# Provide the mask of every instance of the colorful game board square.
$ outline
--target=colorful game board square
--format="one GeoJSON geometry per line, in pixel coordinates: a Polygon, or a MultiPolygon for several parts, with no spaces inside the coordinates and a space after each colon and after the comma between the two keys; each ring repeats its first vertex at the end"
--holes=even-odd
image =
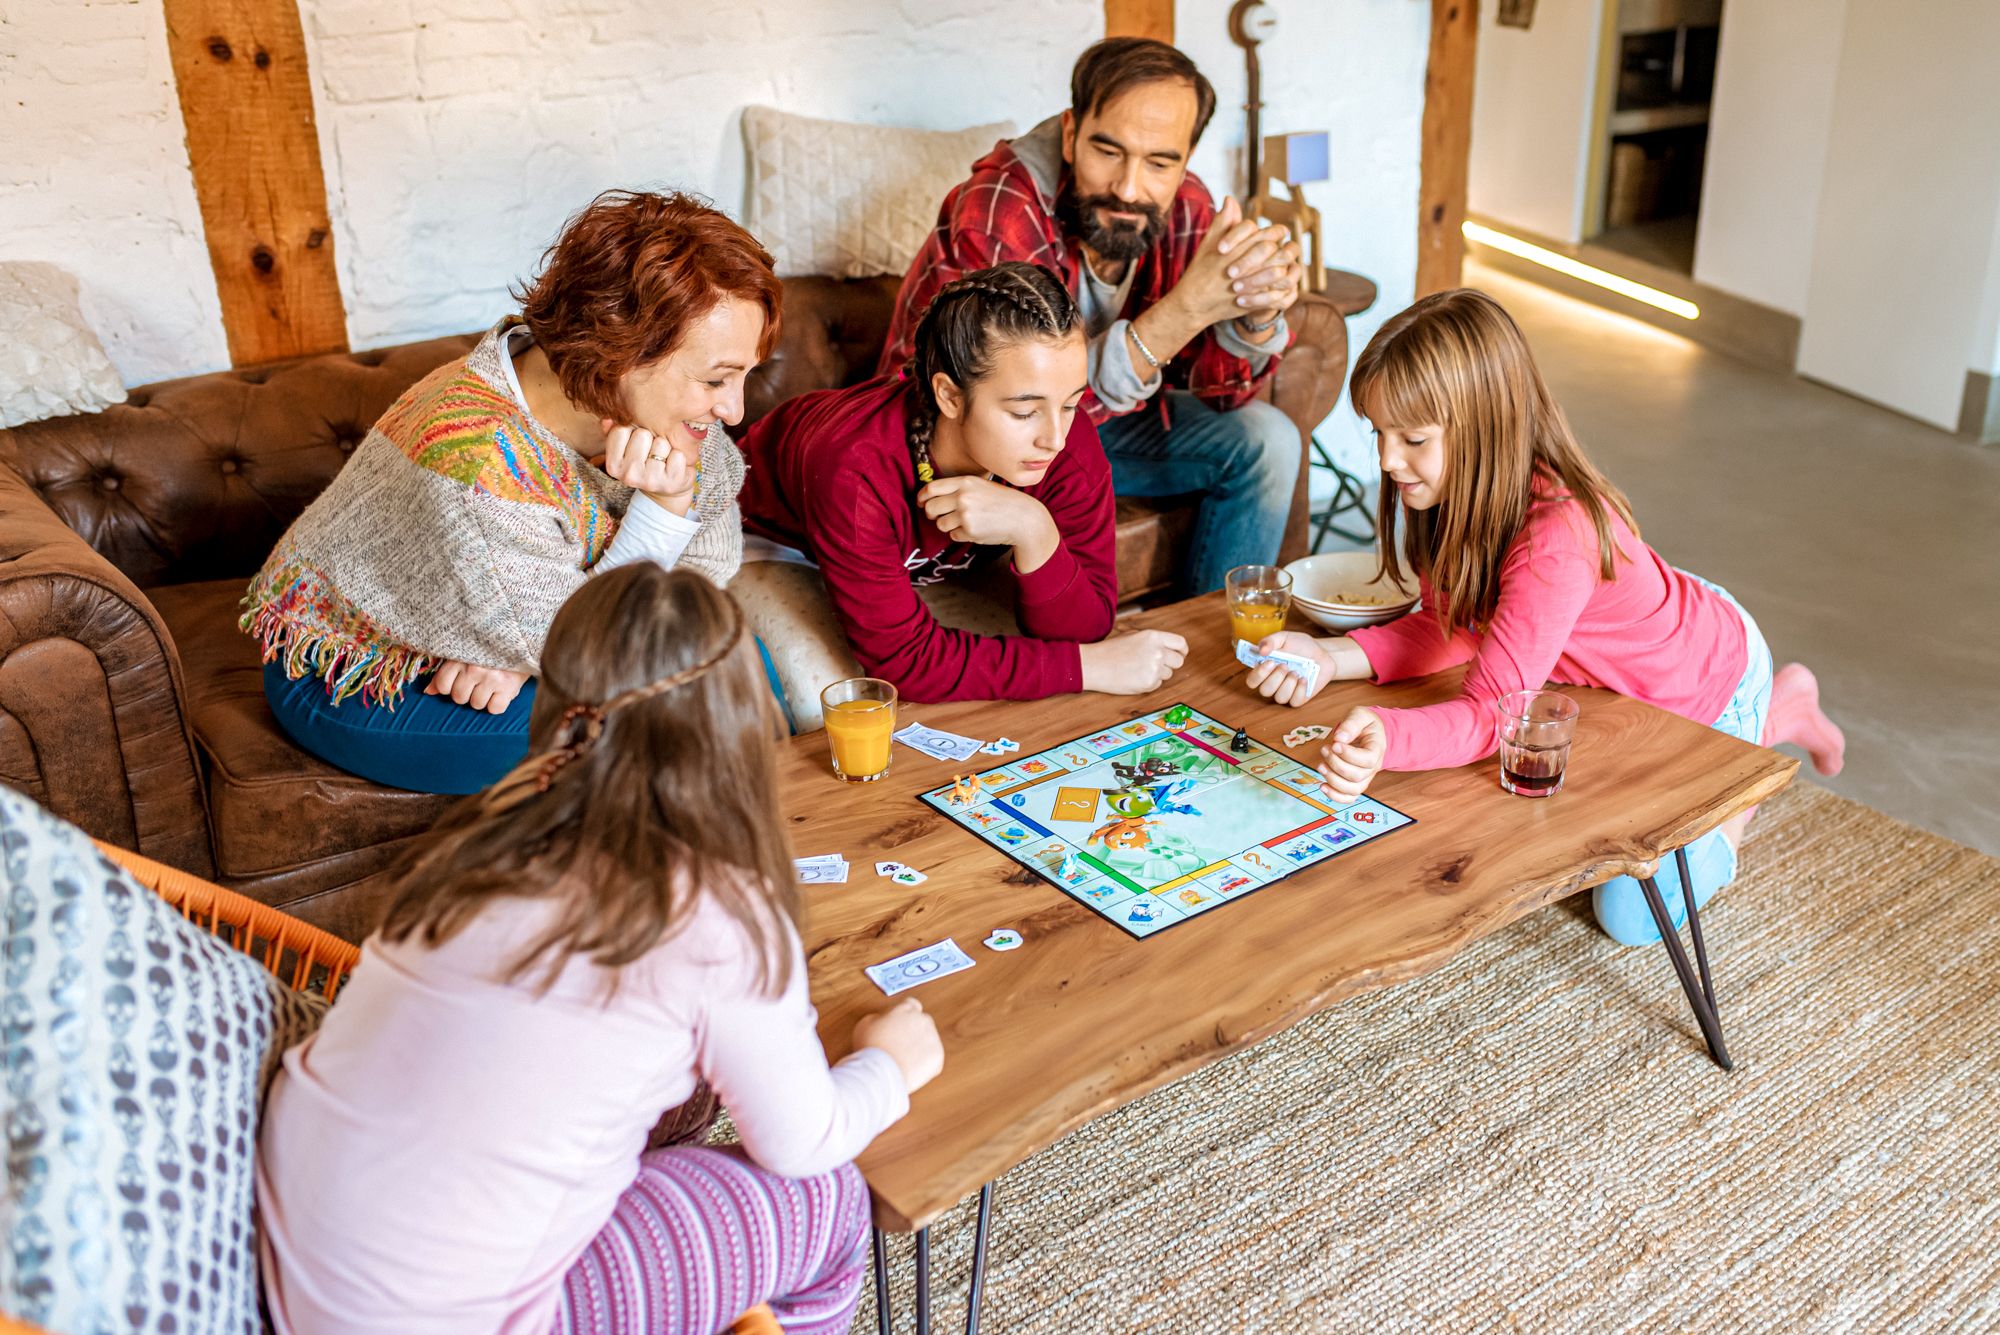
{"type": "Polygon", "coordinates": [[[1044,753],[1045,758],[1051,759],[1066,769],[1075,770],[1086,768],[1091,765],[1097,763],[1098,757],[1086,748],[1075,745],[1070,745],[1044,753]]]}
{"type": "Polygon", "coordinates": [[[1221,870],[1207,874],[1199,882],[1207,889],[1218,896],[1226,898],[1257,887],[1261,882],[1242,869],[1233,865],[1221,870]]]}
{"type": "Polygon", "coordinates": [[[1148,894],[1118,905],[1108,913],[1114,922],[1136,935],[1144,936],[1184,920],[1186,915],[1175,905],[1166,901],[1163,897],[1148,894]]]}
{"type": "Polygon", "coordinates": [[[1137,893],[1125,885],[1112,881],[1104,881],[1076,888],[1076,896],[1107,916],[1112,909],[1126,902],[1137,898],[1137,893]]]}
{"type": "Polygon", "coordinates": [[[1039,867],[1052,868],[1059,865],[1074,851],[1068,843],[1060,839],[1046,840],[1034,847],[1022,847],[1022,855],[1039,867]]]}
{"type": "Polygon", "coordinates": [[[1018,763],[1015,768],[1025,777],[1037,777],[1051,773],[1058,768],[1055,764],[1038,756],[1018,763]]]}
{"type": "Polygon", "coordinates": [[[1144,738],[1158,731],[1158,726],[1149,720],[1140,718],[1119,726],[1115,731],[1127,739],[1139,739],[1144,738]]]}
{"type": "Polygon", "coordinates": [[[1196,881],[1183,884],[1161,894],[1184,913],[1197,912],[1218,900],[1218,893],[1196,881]]]}
{"type": "Polygon", "coordinates": [[[982,806],[955,807],[951,809],[950,814],[962,823],[976,830],[989,830],[1005,818],[990,806],[982,806]]]}
{"type": "Polygon", "coordinates": [[[1271,850],[1260,848],[1251,848],[1231,858],[1231,866],[1254,878],[1260,884],[1286,873],[1291,868],[1271,850]]]}
{"type": "Polygon", "coordinates": [[[987,831],[987,836],[1010,848],[1017,848],[1035,836],[1034,832],[1019,824],[1009,824],[987,831]]]}
{"type": "Polygon", "coordinates": [[[1100,753],[1115,749],[1127,744],[1131,740],[1114,732],[1106,731],[1083,740],[1082,745],[1100,753]]]}
{"type": "Polygon", "coordinates": [[[1016,765],[1010,764],[981,772],[980,777],[984,791],[989,794],[1001,792],[1024,781],[1016,765]]]}
{"type": "Polygon", "coordinates": [[[1363,835],[1378,834],[1410,822],[1408,817],[1371,799],[1364,798],[1341,812],[1341,817],[1363,835]]]}
{"type": "Polygon", "coordinates": [[[1322,780],[1314,769],[1300,769],[1294,771],[1275,775],[1272,780],[1294,790],[1308,794],[1316,793],[1322,780]]]}
{"type": "Polygon", "coordinates": [[[1274,851],[1281,858],[1295,866],[1308,865],[1331,855],[1331,850],[1312,836],[1301,836],[1281,843],[1274,851]]]}
{"type": "Polygon", "coordinates": [[[1344,825],[1332,824],[1315,831],[1313,837],[1329,847],[1336,847],[1363,837],[1356,829],[1344,825]]]}
{"type": "Polygon", "coordinates": [[[1267,779],[1273,774],[1279,772],[1296,763],[1286,755],[1261,749],[1261,753],[1255,751],[1242,761],[1241,769],[1245,774],[1258,778],[1267,779]]]}

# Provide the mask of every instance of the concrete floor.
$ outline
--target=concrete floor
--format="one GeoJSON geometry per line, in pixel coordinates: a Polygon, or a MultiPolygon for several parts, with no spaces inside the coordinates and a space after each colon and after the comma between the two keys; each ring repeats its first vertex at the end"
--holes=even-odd
{"type": "Polygon", "coordinates": [[[1802,660],[1818,675],[1826,708],[1848,738],[1846,768],[1825,786],[1904,820],[2000,855],[2000,447],[1982,447],[1797,377],[1753,367],[1679,337],[1471,264],[1465,280],[1500,299],[1525,329],[1545,374],[1588,452],[1629,495],[1646,538],[1671,561],[1728,587],[1755,614],[1779,661],[1802,660]]]}

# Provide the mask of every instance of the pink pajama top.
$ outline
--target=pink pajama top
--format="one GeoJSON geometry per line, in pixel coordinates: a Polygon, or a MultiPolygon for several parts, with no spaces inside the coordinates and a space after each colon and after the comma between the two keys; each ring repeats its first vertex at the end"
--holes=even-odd
{"type": "Polygon", "coordinates": [[[1614,514],[1610,522],[1615,546],[1614,579],[1603,580],[1595,529],[1583,508],[1564,496],[1536,500],[1520,533],[1504,558],[1496,610],[1482,633],[1460,629],[1447,640],[1434,611],[1435,591],[1425,582],[1420,610],[1390,623],[1350,632],[1369,658],[1376,683],[1401,681],[1471,662],[1458,698],[1420,708],[1378,709],[1387,737],[1386,769],[1415,770],[1452,767],[1484,759],[1498,749],[1496,701],[1509,692],[1554,683],[1607,688],[1707,725],[1722,715],[1747,667],[1747,632],[1742,616],[1730,602],[1694,578],[1670,566],[1614,514]]]}
{"type": "Polygon", "coordinates": [[[256,1175],[262,1221],[261,1258],[270,1312],[280,1333],[547,1334],[564,1275],[608,1220],[620,1195],[635,1179],[650,1129],[705,1077],[731,1112],[750,1158],[781,1175],[811,1176],[845,1164],[909,1106],[904,1078],[886,1051],[863,1048],[830,1068],[818,1038],[796,938],[790,987],[777,998],[757,994],[748,940],[738,925],[704,896],[684,930],[623,971],[618,991],[606,998],[600,969],[573,959],[547,993],[537,995],[535,973],[514,984],[497,981],[498,969],[548,923],[547,900],[503,900],[439,948],[369,939],[357,970],[315,1037],[286,1054],[263,1116],[256,1175]]]}

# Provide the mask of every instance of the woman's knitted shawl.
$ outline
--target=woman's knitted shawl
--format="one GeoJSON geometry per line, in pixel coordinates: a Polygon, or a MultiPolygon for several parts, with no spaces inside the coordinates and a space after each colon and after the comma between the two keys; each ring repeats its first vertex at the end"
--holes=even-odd
{"type": "MultiPolygon", "coordinates": [[[[507,322],[501,322],[466,358],[444,364],[404,393],[379,420],[327,489],[292,523],[250,586],[239,625],[259,641],[265,661],[281,661],[289,677],[321,676],[336,701],[354,694],[392,708],[409,682],[448,660],[535,674],[552,617],[604,554],[633,494],[548,432],[514,396],[505,364],[507,322]]],[[[740,452],[717,425],[702,449],[699,495],[688,516],[700,526],[678,562],[726,585],[741,561],[741,523],[736,500],[744,475],[740,452]]]]}

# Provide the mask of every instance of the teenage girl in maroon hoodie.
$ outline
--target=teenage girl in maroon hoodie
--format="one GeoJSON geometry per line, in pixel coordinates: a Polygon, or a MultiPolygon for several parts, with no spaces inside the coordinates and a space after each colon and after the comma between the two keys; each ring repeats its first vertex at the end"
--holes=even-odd
{"type": "Polygon", "coordinates": [[[1087,388],[1087,348],[1077,307],[1061,281],[1042,266],[1012,261],[967,275],[942,289],[922,317],[907,373],[793,397],[759,421],[741,443],[750,467],[740,500],[745,531],[794,550],[819,566],[837,617],[863,670],[893,682],[908,700],[1033,699],[1082,690],[1135,695],[1159,687],[1183,661],[1187,648],[1180,636],[1154,630],[1111,636],[1117,601],[1112,480],[1094,426],[1077,408],[1087,388]],[[1019,636],[983,636],[942,626],[913,587],[1003,558],[1015,589],[1019,636]]]}

